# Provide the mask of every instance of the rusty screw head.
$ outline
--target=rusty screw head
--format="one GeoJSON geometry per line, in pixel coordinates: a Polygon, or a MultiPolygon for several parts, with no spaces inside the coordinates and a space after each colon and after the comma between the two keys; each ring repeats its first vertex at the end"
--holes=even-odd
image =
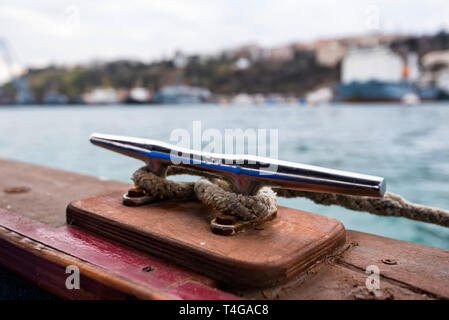
{"type": "Polygon", "coordinates": [[[143,268],[142,267],[142,271],[146,272],[150,272],[154,270],[155,269],[151,266],[147,266],[143,268]]]}
{"type": "Polygon", "coordinates": [[[140,188],[132,188],[128,190],[127,196],[131,198],[136,198],[145,196],[145,190],[140,188]]]}
{"type": "Polygon", "coordinates": [[[220,215],[216,217],[216,223],[224,225],[232,225],[236,223],[237,223],[238,220],[237,217],[230,215],[220,215]]]}
{"type": "Polygon", "coordinates": [[[397,263],[395,260],[391,259],[382,259],[382,261],[381,259],[382,263],[389,265],[396,265],[397,263]]]}

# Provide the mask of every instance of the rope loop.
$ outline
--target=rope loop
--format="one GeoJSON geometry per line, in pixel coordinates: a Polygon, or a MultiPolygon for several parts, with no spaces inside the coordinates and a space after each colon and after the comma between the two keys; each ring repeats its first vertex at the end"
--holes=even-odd
{"type": "MultiPolygon", "coordinates": [[[[272,214],[277,211],[277,200],[276,195],[270,188],[266,187],[262,188],[256,195],[248,196],[232,192],[230,187],[226,181],[208,176],[195,182],[177,182],[162,178],[149,171],[147,167],[142,167],[135,172],[132,179],[136,185],[143,189],[155,199],[198,199],[207,206],[224,214],[236,216],[243,220],[249,220],[262,219],[272,214]]],[[[199,172],[190,170],[185,171],[178,169],[170,169],[175,167],[170,167],[167,171],[167,175],[175,175],[185,173],[199,175],[199,172]]]]}

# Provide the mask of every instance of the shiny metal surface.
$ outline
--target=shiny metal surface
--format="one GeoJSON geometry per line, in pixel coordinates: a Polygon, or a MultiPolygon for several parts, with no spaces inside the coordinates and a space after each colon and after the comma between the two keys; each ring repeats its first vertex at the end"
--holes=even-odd
{"type": "Polygon", "coordinates": [[[247,155],[237,155],[219,154],[190,150],[155,140],[94,133],[89,140],[94,144],[125,155],[144,161],[153,173],[164,176],[168,165],[175,165],[197,169],[224,178],[231,182],[235,188],[236,192],[247,194],[254,194],[263,186],[268,186],[288,189],[327,193],[332,193],[378,197],[382,197],[385,192],[386,184],[384,178],[296,163],[262,157],[247,155]]]}

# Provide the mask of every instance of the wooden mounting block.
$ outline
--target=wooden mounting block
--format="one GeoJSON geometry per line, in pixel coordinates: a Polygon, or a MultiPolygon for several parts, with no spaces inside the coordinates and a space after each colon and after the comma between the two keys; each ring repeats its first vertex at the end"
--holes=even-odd
{"type": "Polygon", "coordinates": [[[320,215],[279,206],[277,218],[253,229],[231,237],[214,234],[210,229],[210,221],[219,214],[209,209],[198,201],[186,201],[172,200],[157,202],[138,207],[127,207],[122,204],[122,195],[126,190],[113,192],[72,202],[67,208],[67,222],[152,255],[157,256],[204,274],[232,286],[241,287],[268,287],[285,281],[345,243],[345,228],[338,220],[320,215]]]}

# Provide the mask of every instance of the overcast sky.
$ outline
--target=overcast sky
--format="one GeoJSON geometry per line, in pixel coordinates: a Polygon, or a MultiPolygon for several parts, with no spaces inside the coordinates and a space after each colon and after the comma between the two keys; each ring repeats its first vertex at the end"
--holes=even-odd
{"type": "Polygon", "coordinates": [[[68,63],[87,62],[95,59],[138,58],[146,61],[172,55],[177,48],[187,53],[212,53],[222,49],[249,43],[257,43],[268,46],[282,45],[294,41],[303,41],[326,37],[363,34],[376,31],[411,33],[431,33],[443,29],[449,30],[449,0],[407,0],[402,1],[330,0],[297,1],[283,0],[224,0],[220,1],[206,0],[128,0],[124,1],[108,0],[74,1],[26,0],[0,0],[0,37],[6,38],[18,62],[24,66],[41,66],[50,63],[68,63]]]}

